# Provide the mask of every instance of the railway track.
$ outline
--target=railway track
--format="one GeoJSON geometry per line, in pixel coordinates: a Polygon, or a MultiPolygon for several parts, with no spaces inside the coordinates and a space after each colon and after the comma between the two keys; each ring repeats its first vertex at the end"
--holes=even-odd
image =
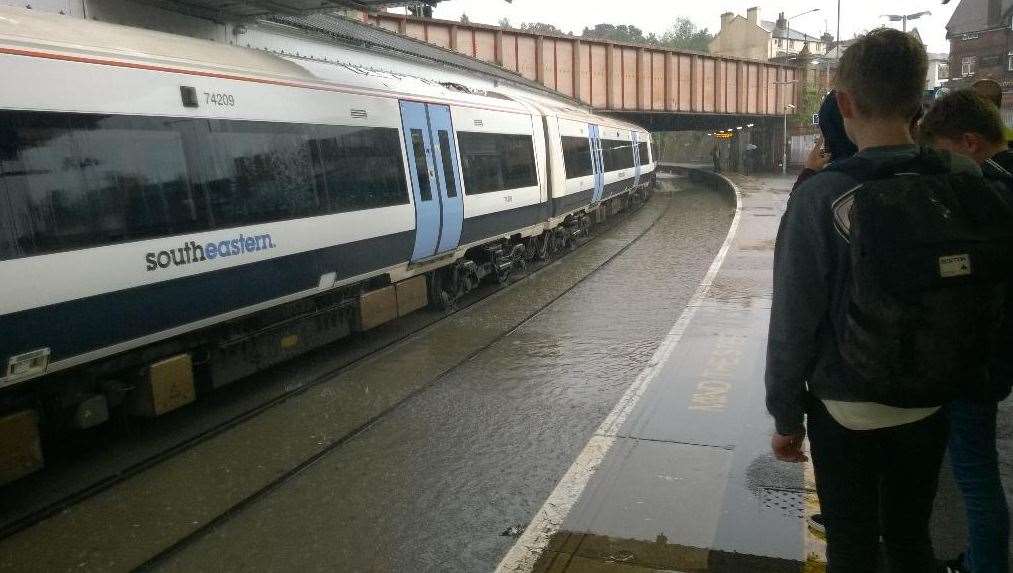
{"type": "MultiPolygon", "coordinates": [[[[528,266],[522,274],[503,284],[474,291],[454,308],[421,323],[415,328],[401,332],[352,360],[326,370],[294,388],[290,388],[269,399],[229,417],[202,430],[92,481],[86,486],[16,516],[0,525],[0,540],[13,536],[92,497],[102,493],[182,453],[218,436],[327,381],[370,358],[404,341],[477,304],[491,295],[524,282],[539,270],[566,258],[567,254],[596,240],[604,233],[620,224],[639,209],[639,205],[610,218],[599,226],[593,235],[583,239],[571,249],[534,265],[528,266]]],[[[440,379],[468,360],[484,351],[510,333],[511,328],[449,367],[443,374],[403,397],[356,428],[333,440],[315,454],[305,459],[263,487],[253,492],[200,527],[149,559],[139,569],[151,569],[279,487],[336,449],[350,441],[415,396],[438,383],[440,379]]],[[[656,219],[627,245],[601,262],[571,286],[529,314],[521,324],[532,318],[628,249],[654,227],[656,219]]]]}

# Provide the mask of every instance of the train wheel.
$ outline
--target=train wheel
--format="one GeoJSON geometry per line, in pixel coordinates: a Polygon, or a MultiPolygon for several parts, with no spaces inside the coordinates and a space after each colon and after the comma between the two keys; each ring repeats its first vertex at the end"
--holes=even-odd
{"type": "Polygon", "coordinates": [[[452,310],[456,305],[457,296],[453,283],[453,278],[447,269],[439,269],[429,274],[429,292],[430,306],[437,310],[445,311],[452,310]]]}

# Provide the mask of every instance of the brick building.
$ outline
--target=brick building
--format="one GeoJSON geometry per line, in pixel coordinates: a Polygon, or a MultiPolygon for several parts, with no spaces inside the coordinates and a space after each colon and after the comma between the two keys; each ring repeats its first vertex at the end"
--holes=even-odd
{"type": "Polygon", "coordinates": [[[1013,123],[1013,43],[1011,39],[1011,19],[1013,15],[1013,0],[961,0],[947,25],[947,37],[950,42],[950,54],[949,73],[953,87],[961,87],[981,78],[991,78],[1000,82],[1004,87],[1003,115],[1008,125],[1013,123]]]}

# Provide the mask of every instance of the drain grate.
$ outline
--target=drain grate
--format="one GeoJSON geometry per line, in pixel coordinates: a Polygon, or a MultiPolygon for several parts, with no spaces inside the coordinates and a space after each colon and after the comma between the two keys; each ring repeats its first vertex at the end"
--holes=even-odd
{"type": "Polygon", "coordinates": [[[803,519],[805,515],[804,491],[782,489],[761,487],[756,490],[762,507],[766,509],[778,511],[785,517],[795,519],[803,519]]]}

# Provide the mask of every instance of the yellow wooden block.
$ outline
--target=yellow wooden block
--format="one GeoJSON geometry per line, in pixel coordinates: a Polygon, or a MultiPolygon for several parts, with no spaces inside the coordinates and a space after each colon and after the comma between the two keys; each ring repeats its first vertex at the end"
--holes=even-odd
{"type": "Polygon", "coordinates": [[[8,483],[32,473],[42,468],[44,463],[39,433],[38,416],[34,410],[23,410],[0,417],[0,484],[8,483]]]}
{"type": "Polygon", "coordinates": [[[196,397],[193,375],[192,357],[188,354],[181,354],[150,364],[147,379],[135,390],[131,403],[131,413],[143,416],[159,416],[194,401],[196,397]]]}
{"type": "Polygon", "coordinates": [[[281,348],[286,349],[292,348],[298,345],[300,341],[299,335],[295,334],[291,334],[282,338],[280,341],[281,348]]]}
{"type": "Polygon", "coordinates": [[[397,302],[398,316],[404,316],[421,308],[425,307],[428,303],[427,281],[425,275],[420,275],[397,283],[397,302]]]}
{"type": "Polygon", "coordinates": [[[359,330],[368,330],[395,319],[397,315],[397,305],[396,288],[393,284],[385,287],[360,295],[360,315],[359,330]]]}

